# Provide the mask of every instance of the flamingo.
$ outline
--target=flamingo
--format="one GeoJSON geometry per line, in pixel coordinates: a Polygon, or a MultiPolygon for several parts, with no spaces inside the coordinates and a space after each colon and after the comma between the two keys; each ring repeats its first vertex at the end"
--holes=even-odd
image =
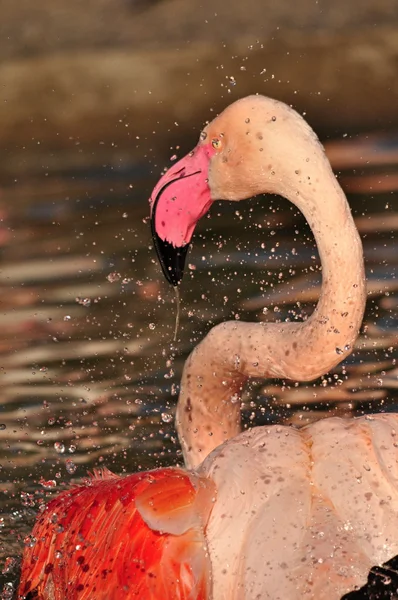
{"type": "Polygon", "coordinates": [[[261,96],[249,96],[230,105],[203,130],[196,148],[162,175],[150,198],[154,242],[166,279],[175,286],[181,281],[186,254],[196,224],[216,198],[237,201],[265,192],[282,194],[304,213],[316,238],[322,264],[323,284],[319,301],[310,319],[300,323],[257,323],[227,322],[214,326],[185,362],[176,416],[176,424],[187,468],[171,467],[120,477],[105,470],[95,472],[85,483],[59,494],[39,516],[24,551],[18,599],[69,600],[158,599],[187,600],[332,599],[365,597],[354,591],[365,584],[371,565],[381,565],[398,553],[398,416],[381,414],[353,419],[328,418],[300,429],[275,425],[240,431],[240,395],[248,377],[279,377],[300,381],[311,380],[330,370],[351,352],[362,321],[366,295],[362,245],[345,196],[337,181],[315,133],[299,114],[281,102],[261,96]]]}

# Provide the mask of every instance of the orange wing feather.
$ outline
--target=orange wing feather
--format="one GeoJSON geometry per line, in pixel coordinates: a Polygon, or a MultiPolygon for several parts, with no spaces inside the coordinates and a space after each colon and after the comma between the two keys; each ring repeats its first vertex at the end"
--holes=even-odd
{"type": "Polygon", "coordinates": [[[204,526],[210,510],[214,488],[210,481],[176,468],[169,468],[142,473],[120,478],[108,472],[94,475],[84,486],[72,488],[51,501],[37,521],[32,534],[36,540],[33,546],[25,548],[18,599],[35,598],[42,600],[87,600],[94,597],[98,600],[136,599],[147,600],[207,600],[210,596],[210,566],[204,533],[204,526]]]}

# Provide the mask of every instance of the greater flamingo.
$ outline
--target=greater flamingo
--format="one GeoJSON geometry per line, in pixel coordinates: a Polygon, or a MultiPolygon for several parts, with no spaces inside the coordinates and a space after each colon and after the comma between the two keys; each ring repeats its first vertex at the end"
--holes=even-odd
{"type": "Polygon", "coordinates": [[[197,220],[205,214],[214,199],[240,200],[264,192],[277,193],[292,201],[305,215],[313,231],[321,255],[323,278],[321,297],[312,316],[303,323],[264,324],[229,322],[214,327],[188,358],[183,375],[176,420],[187,469],[161,469],[120,478],[106,471],[96,473],[85,485],[70,489],[51,501],[39,517],[24,553],[19,598],[86,600],[138,599],[291,600],[306,598],[336,600],[365,582],[370,568],[398,554],[398,416],[374,415],[357,419],[326,419],[299,430],[280,426],[259,427],[240,433],[240,394],[247,377],[278,377],[308,381],[330,370],[351,352],[361,323],[365,301],[365,281],[361,242],[346,200],[314,132],[297,113],[284,104],[261,96],[250,96],[231,105],[205,128],[195,149],[166,172],[155,188],[151,199],[153,231],[156,248],[167,279],[176,286],[182,277],[186,252],[197,220]]]}

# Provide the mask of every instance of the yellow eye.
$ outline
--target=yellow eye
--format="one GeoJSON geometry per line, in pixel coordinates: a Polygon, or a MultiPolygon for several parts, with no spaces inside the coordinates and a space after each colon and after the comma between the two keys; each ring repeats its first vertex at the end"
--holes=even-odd
{"type": "Polygon", "coordinates": [[[220,150],[222,146],[222,143],[220,139],[218,138],[213,138],[211,143],[213,148],[217,150],[220,150]]]}

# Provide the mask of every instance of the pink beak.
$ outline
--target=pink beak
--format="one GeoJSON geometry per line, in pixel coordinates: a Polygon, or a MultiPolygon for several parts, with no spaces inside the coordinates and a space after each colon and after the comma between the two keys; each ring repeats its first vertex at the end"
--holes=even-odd
{"type": "Polygon", "coordinates": [[[166,278],[174,286],[178,285],[182,278],[186,256],[196,223],[208,210],[212,202],[208,181],[209,161],[213,153],[210,145],[198,145],[193,152],[183,158],[170,168],[157,184],[154,189],[150,198],[152,233],[157,254],[166,278]]]}

